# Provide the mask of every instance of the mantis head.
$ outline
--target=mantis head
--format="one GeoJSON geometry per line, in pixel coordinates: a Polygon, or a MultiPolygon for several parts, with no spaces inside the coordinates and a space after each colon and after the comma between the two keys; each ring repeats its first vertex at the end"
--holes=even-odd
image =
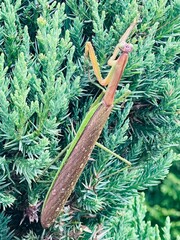
{"type": "Polygon", "coordinates": [[[121,44],[120,42],[118,46],[121,51],[127,53],[131,52],[133,49],[133,45],[129,43],[123,42],[121,42],[121,44]]]}

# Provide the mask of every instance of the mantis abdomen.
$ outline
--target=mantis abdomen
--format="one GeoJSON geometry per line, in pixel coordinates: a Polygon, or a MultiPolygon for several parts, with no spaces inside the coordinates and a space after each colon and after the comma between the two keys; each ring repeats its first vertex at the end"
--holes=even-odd
{"type": "Polygon", "coordinates": [[[89,122],[77,143],[74,149],[63,167],[56,180],[52,188],[42,212],[41,217],[41,223],[44,228],[48,228],[55,220],[59,213],[63,208],[67,200],[71,194],[84,168],[99,137],[102,131],[104,125],[107,120],[112,109],[112,105],[107,107],[103,101],[99,106],[97,110],[92,117],[89,122]]]}

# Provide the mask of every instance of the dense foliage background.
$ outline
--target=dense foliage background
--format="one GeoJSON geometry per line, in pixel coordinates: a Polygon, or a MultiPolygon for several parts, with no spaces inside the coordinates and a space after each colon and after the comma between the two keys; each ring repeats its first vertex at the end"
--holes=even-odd
{"type": "Polygon", "coordinates": [[[171,237],[172,239],[176,239],[178,238],[176,237],[180,235],[180,203],[179,205],[180,199],[180,186],[179,171],[180,167],[179,164],[179,160],[178,160],[174,162],[172,167],[170,168],[170,172],[165,180],[159,185],[155,187],[150,188],[146,193],[146,197],[148,209],[146,216],[147,219],[152,221],[153,224],[157,224],[162,227],[167,216],[169,216],[171,220],[171,237]]]}
{"type": "Polygon", "coordinates": [[[179,239],[179,214],[179,179],[177,175],[179,167],[179,145],[180,73],[178,66],[180,18],[179,14],[180,4],[178,0],[165,1],[159,0],[143,1],[129,0],[125,1],[113,0],[88,0],[84,1],[69,0],[65,1],[41,0],[2,0],[0,7],[0,166],[0,239],[121,239],[127,240],[143,239],[179,239]],[[126,102],[116,105],[104,129],[99,141],[112,150],[131,161],[132,167],[127,169],[123,163],[96,147],[87,166],[61,215],[50,229],[43,230],[39,221],[42,202],[62,159],[58,155],[73,138],[91,104],[101,91],[101,87],[97,83],[90,64],[83,58],[85,41],[90,40],[95,48],[102,72],[105,77],[109,69],[107,61],[122,34],[137,15],[139,19],[139,23],[129,39],[134,46],[134,50],[130,55],[128,64],[117,92],[117,97],[129,88],[132,93],[126,102]],[[161,192],[147,192],[148,214],[153,223],[145,219],[146,211],[143,191],[159,183],[165,178],[173,161],[172,172],[159,188],[161,192]],[[158,212],[152,205],[158,205],[158,212]],[[172,228],[170,231],[170,221],[172,221],[172,228]],[[153,224],[159,221],[159,226],[153,224]],[[166,220],[160,216],[167,216],[166,220]]]}

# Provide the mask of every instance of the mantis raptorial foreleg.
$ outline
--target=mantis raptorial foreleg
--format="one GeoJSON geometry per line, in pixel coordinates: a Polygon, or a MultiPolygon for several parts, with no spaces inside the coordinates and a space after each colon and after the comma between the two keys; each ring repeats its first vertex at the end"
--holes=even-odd
{"type": "Polygon", "coordinates": [[[109,72],[106,78],[104,80],[102,77],[98,62],[97,61],[97,60],[94,49],[91,43],[92,42],[87,42],[85,46],[85,57],[87,57],[89,55],[92,65],[94,72],[99,83],[103,86],[107,86],[111,80],[114,73],[114,67],[117,62],[116,58],[121,50],[122,47],[125,43],[131,32],[134,28],[137,22],[137,21],[135,18],[134,20],[126,31],[123,35],[119,40],[118,44],[116,46],[112,55],[108,61],[108,65],[112,67],[109,72]]]}
{"type": "Polygon", "coordinates": [[[66,154],[56,175],[53,182],[50,187],[45,199],[42,211],[41,218],[42,227],[47,228],[53,223],[60,212],[63,208],[66,202],[73,190],[90,156],[95,145],[110,114],[113,107],[114,98],[117,87],[120,80],[128,60],[128,53],[132,51],[132,45],[125,42],[130,33],[135,25],[135,20],[126,31],[124,35],[120,39],[120,41],[117,45],[112,56],[108,62],[112,66],[110,71],[108,75],[104,80],[102,79],[98,63],[92,45],[88,42],[86,45],[85,54],[90,56],[95,74],[100,84],[105,85],[109,84],[105,93],[102,97],[101,101],[96,101],[90,109],[82,123],[66,154]],[[117,54],[121,51],[122,54],[116,60],[117,54]]]}

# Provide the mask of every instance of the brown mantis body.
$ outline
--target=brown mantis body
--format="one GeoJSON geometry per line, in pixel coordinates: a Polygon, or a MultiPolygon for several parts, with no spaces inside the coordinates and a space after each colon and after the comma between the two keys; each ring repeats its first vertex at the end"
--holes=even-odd
{"type": "MultiPolygon", "coordinates": [[[[101,102],[96,105],[94,110],[90,115],[88,122],[80,133],[77,140],[74,145],[71,151],[61,169],[56,175],[55,180],[52,184],[50,189],[47,195],[43,208],[41,216],[41,223],[44,228],[48,228],[55,220],[64,206],[67,200],[71,194],[86,164],[98,139],[107,120],[110,114],[113,107],[114,96],[128,59],[128,54],[132,49],[132,45],[127,43],[123,42],[122,46],[119,46],[118,50],[121,49],[122,53],[117,60],[114,60],[116,56],[113,57],[113,61],[112,72],[107,76],[110,76],[110,82],[108,86],[107,90],[101,102]]],[[[135,23],[133,23],[132,27],[132,23],[128,30],[134,27],[135,23]]],[[[124,38],[127,38],[127,30],[126,35],[124,38]]],[[[114,50],[117,51],[117,49],[114,50]]]]}

